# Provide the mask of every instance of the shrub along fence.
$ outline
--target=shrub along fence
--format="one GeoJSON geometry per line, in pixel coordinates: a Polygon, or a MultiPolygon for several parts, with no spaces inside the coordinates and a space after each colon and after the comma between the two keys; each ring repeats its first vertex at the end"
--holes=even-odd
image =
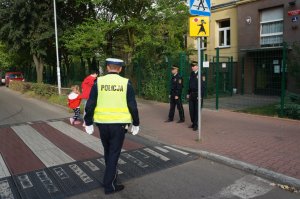
{"type": "MultiPolygon", "coordinates": [[[[23,93],[32,92],[38,96],[47,98],[53,96],[58,95],[58,88],[54,86],[49,84],[37,83],[26,82],[16,81],[12,81],[11,83],[10,81],[9,87],[10,89],[23,93]]],[[[63,95],[67,95],[71,90],[69,88],[65,88],[61,90],[63,95]]]]}

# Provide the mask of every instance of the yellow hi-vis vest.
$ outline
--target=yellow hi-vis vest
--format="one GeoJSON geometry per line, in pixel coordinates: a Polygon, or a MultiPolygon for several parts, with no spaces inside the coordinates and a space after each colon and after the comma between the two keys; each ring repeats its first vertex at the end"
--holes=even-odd
{"type": "Polygon", "coordinates": [[[128,79],[122,77],[116,74],[108,74],[108,75],[101,77],[100,76],[97,80],[98,94],[97,105],[95,109],[94,116],[94,122],[97,123],[113,124],[124,123],[132,123],[132,118],[127,105],[127,91],[128,79]]]}

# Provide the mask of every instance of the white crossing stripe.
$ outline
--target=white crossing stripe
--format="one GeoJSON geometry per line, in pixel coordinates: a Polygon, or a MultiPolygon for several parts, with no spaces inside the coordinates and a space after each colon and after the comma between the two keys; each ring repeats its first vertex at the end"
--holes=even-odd
{"type": "Polygon", "coordinates": [[[248,175],[242,178],[235,181],[234,184],[222,189],[220,192],[212,196],[206,197],[206,199],[216,199],[231,198],[250,199],[258,197],[266,194],[275,188],[271,186],[269,181],[263,179],[256,176],[248,175]]]}
{"type": "Polygon", "coordinates": [[[126,164],[126,162],[120,158],[119,157],[118,164],[122,165],[126,164]]]}
{"type": "Polygon", "coordinates": [[[11,176],[9,171],[7,167],[1,154],[0,155],[0,179],[3,178],[11,176]]]}
{"type": "Polygon", "coordinates": [[[145,159],[149,159],[151,157],[142,152],[138,150],[136,151],[134,151],[134,152],[139,154],[145,157],[143,158],[145,159]]]}
{"type": "Polygon", "coordinates": [[[9,182],[6,180],[2,180],[4,181],[0,181],[0,198],[3,199],[14,199],[14,197],[11,189],[9,185],[9,182]]]}
{"type": "Polygon", "coordinates": [[[165,156],[162,155],[148,148],[144,148],[145,151],[160,159],[164,161],[169,161],[170,159],[165,156]]]}
{"type": "Polygon", "coordinates": [[[184,155],[188,155],[189,153],[179,150],[169,146],[163,146],[166,148],[174,151],[180,153],[184,155]]]}
{"type": "Polygon", "coordinates": [[[45,171],[40,171],[36,172],[36,174],[39,179],[44,186],[48,192],[48,193],[53,194],[51,193],[59,192],[59,190],[53,182],[49,177],[45,171]]]}
{"type": "Polygon", "coordinates": [[[76,161],[68,155],[43,136],[30,126],[26,125],[22,125],[20,126],[15,126],[11,127],[15,132],[31,150],[44,164],[46,167],[50,167],[64,164],[76,161]]]}
{"type": "Polygon", "coordinates": [[[169,151],[161,147],[157,146],[155,148],[165,153],[169,153],[169,151]]]}
{"type": "Polygon", "coordinates": [[[48,124],[54,128],[58,130],[64,134],[70,137],[84,145],[89,148],[93,150],[102,155],[104,155],[104,151],[101,142],[101,140],[80,130],[76,128],[61,121],[56,121],[58,122],[49,122],[48,124]]]}
{"type": "Polygon", "coordinates": [[[85,184],[93,182],[93,179],[90,178],[79,166],[75,164],[72,164],[68,166],[74,171],[74,172],[85,184]]]}
{"type": "Polygon", "coordinates": [[[94,163],[90,161],[87,161],[83,163],[88,167],[89,167],[90,170],[94,172],[97,171],[101,170],[94,164],[94,163]]]}
{"type": "MultiPolygon", "coordinates": [[[[106,166],[104,158],[99,158],[101,159],[97,159],[98,162],[105,166],[106,166]]],[[[118,169],[118,175],[120,175],[124,173],[122,171],[118,169]]]]}
{"type": "Polygon", "coordinates": [[[28,175],[20,175],[22,176],[18,176],[18,179],[22,187],[22,189],[27,189],[33,187],[33,185],[31,181],[32,180],[30,180],[28,175]]]}
{"type": "Polygon", "coordinates": [[[137,158],[136,158],[133,156],[127,153],[122,153],[121,156],[125,157],[127,159],[131,160],[133,163],[142,168],[146,168],[150,166],[146,164],[137,158]]]}

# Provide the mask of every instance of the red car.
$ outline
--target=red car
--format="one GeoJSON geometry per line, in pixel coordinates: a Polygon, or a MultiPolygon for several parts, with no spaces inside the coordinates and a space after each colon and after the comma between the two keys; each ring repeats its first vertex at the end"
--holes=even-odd
{"type": "Polygon", "coordinates": [[[13,81],[25,81],[24,76],[23,78],[23,73],[19,72],[7,72],[5,75],[5,84],[8,88],[10,82],[13,81]]]}

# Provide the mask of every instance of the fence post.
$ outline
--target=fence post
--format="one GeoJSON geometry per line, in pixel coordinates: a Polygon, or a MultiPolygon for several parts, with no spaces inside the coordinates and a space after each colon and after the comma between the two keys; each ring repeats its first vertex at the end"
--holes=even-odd
{"type": "Polygon", "coordinates": [[[167,68],[168,66],[167,75],[167,80],[168,78],[167,85],[167,96],[169,96],[170,90],[170,85],[171,87],[170,83],[171,79],[172,75],[171,77],[172,63],[172,58],[170,55],[167,59],[167,68]]]}
{"type": "Polygon", "coordinates": [[[138,63],[137,64],[138,70],[137,68],[138,76],[138,86],[137,84],[138,88],[138,96],[142,95],[141,94],[141,67],[140,62],[141,64],[140,58],[138,58],[138,63]]]}
{"type": "MultiPolygon", "coordinates": [[[[204,95],[207,99],[208,93],[207,95],[208,91],[207,92],[208,88],[208,68],[205,68],[204,72],[205,70],[205,91],[204,95]]],[[[208,57],[206,53],[205,56],[205,61],[208,61],[208,57]]]]}
{"type": "Polygon", "coordinates": [[[230,90],[231,96],[233,96],[233,70],[234,72],[233,67],[233,56],[231,56],[230,59],[230,86],[231,92],[230,90]]]}
{"type": "Polygon", "coordinates": [[[283,117],[284,115],[285,96],[286,94],[286,66],[287,50],[287,45],[284,41],[283,46],[283,58],[281,76],[281,100],[280,113],[280,117],[283,117]]]}
{"type": "Polygon", "coordinates": [[[245,81],[244,83],[245,79],[244,71],[245,69],[245,57],[243,56],[242,60],[242,64],[241,79],[241,95],[244,95],[244,85],[245,81]]]}
{"type": "Polygon", "coordinates": [[[216,110],[220,109],[219,108],[219,48],[216,48],[216,110]]]}
{"type": "Polygon", "coordinates": [[[181,52],[180,55],[180,67],[179,65],[180,70],[180,74],[183,79],[183,89],[181,99],[182,97],[182,101],[185,101],[185,97],[187,92],[187,86],[185,86],[185,82],[187,82],[187,70],[186,72],[187,68],[187,63],[186,54],[185,52],[181,52]]]}

